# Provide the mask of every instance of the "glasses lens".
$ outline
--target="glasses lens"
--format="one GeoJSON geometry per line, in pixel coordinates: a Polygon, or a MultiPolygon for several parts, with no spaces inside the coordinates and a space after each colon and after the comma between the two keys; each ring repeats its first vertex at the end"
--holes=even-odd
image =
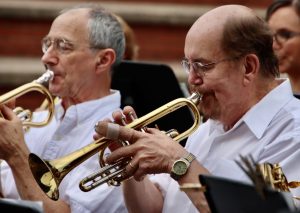
{"type": "Polygon", "coordinates": [[[72,44],[67,41],[63,39],[57,39],[57,43],[56,46],[57,44],[57,48],[61,53],[65,53],[64,52],[72,50],[73,48],[72,44]]]}
{"type": "Polygon", "coordinates": [[[190,69],[190,65],[188,61],[184,60],[183,59],[181,63],[185,72],[189,73],[190,69]]]}
{"type": "Polygon", "coordinates": [[[45,53],[51,45],[52,43],[53,42],[49,39],[43,39],[42,42],[42,52],[45,53]]]}

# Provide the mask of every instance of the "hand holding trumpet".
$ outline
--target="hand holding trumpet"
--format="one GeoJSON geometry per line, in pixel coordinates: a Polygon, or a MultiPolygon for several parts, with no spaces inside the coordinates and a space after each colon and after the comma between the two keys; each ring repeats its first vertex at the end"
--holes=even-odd
{"type": "Polygon", "coordinates": [[[23,150],[27,150],[28,154],[29,153],[25,144],[24,140],[24,136],[22,127],[22,123],[21,121],[13,111],[12,109],[5,105],[1,105],[0,108],[1,114],[2,112],[3,117],[0,117],[0,127],[1,131],[0,144],[0,159],[8,160],[13,158],[13,155],[17,154],[17,151],[23,150]]]}
{"type": "Polygon", "coordinates": [[[173,162],[177,159],[187,154],[187,151],[178,143],[176,143],[164,133],[157,129],[153,128],[147,128],[146,131],[140,131],[129,128],[123,127],[125,125],[132,122],[136,117],[135,110],[131,107],[125,107],[122,113],[120,111],[113,113],[114,123],[106,121],[99,122],[95,129],[98,134],[94,138],[98,138],[102,136],[114,140],[128,141],[130,145],[121,147],[113,151],[106,159],[107,164],[111,164],[122,158],[131,158],[130,162],[126,167],[126,172],[129,176],[133,176],[138,181],[142,179],[147,174],[170,173],[173,162]]]}
{"type": "MultiPolygon", "coordinates": [[[[108,138],[115,141],[128,141],[130,145],[118,147],[117,149],[112,150],[112,152],[105,160],[107,164],[113,164],[121,159],[131,159],[125,168],[126,173],[129,177],[133,176],[134,180],[130,179],[123,182],[123,186],[126,203],[132,203],[127,208],[139,209],[139,205],[145,202],[139,202],[139,197],[132,197],[131,191],[138,191],[138,194],[150,194],[157,199],[155,203],[157,204],[155,208],[160,209],[162,202],[160,190],[157,187],[148,177],[144,178],[147,174],[170,173],[174,162],[179,159],[188,154],[188,151],[183,148],[180,144],[163,132],[155,128],[142,128],[142,132],[140,130],[126,127],[137,118],[134,109],[131,107],[125,107],[122,112],[118,111],[118,112],[113,113],[114,124],[110,121],[102,121],[97,123],[94,130],[98,133],[93,137],[96,139],[102,137],[108,138]]],[[[208,171],[196,161],[194,161],[185,176],[184,176],[178,180],[179,184],[198,182],[198,174],[208,174],[208,171]]],[[[202,193],[191,191],[187,191],[186,193],[201,212],[210,212],[208,205],[202,193]]]]}

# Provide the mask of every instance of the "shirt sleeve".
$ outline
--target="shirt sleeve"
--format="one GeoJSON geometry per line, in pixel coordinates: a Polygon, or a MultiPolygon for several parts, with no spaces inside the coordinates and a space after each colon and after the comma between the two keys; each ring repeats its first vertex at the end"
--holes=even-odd
{"type": "Polygon", "coordinates": [[[62,194],[60,195],[61,199],[65,200],[69,204],[72,211],[73,212],[87,213],[92,212],[101,212],[101,208],[102,209],[109,213],[120,213],[127,212],[124,201],[122,191],[122,187],[108,186],[106,182],[88,192],[84,192],[80,190],[79,185],[80,181],[87,176],[92,174],[99,170],[98,156],[96,155],[91,158],[83,163],[79,166],[72,170],[63,180],[60,186],[60,190],[62,194]]]}
{"type": "Polygon", "coordinates": [[[1,191],[4,197],[6,198],[15,199],[19,199],[20,197],[16,188],[16,186],[11,169],[5,161],[2,161],[0,166],[1,170],[0,169],[1,187],[1,191]]]}

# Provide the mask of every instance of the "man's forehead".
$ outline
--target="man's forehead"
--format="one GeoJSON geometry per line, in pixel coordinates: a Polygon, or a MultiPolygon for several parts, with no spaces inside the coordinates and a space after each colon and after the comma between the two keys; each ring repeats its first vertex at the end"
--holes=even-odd
{"type": "Polygon", "coordinates": [[[195,48],[201,50],[208,48],[213,48],[218,47],[222,38],[223,31],[222,28],[213,27],[208,24],[204,24],[206,25],[201,25],[193,26],[189,31],[186,37],[185,45],[186,47],[194,49],[195,48]]]}
{"type": "Polygon", "coordinates": [[[59,37],[69,38],[71,40],[70,38],[74,38],[75,40],[80,39],[80,40],[85,39],[88,37],[88,28],[87,21],[88,23],[87,9],[74,9],[64,13],[59,16],[54,20],[50,29],[49,34],[50,36],[59,37]]]}
{"type": "MultiPolygon", "coordinates": [[[[88,20],[88,17],[90,9],[86,8],[78,8],[76,9],[72,9],[65,12],[59,15],[54,21],[54,23],[57,22],[70,22],[74,21],[81,22],[79,21],[83,22],[88,20]]],[[[74,24],[76,23],[71,23],[74,24]]]]}
{"type": "Polygon", "coordinates": [[[247,7],[245,6],[232,4],[230,5],[225,5],[217,7],[207,12],[198,18],[194,24],[196,26],[200,25],[200,26],[208,23],[209,24],[215,27],[222,26],[224,26],[228,20],[229,19],[234,18],[238,19],[243,17],[256,16],[254,11],[247,7]]]}

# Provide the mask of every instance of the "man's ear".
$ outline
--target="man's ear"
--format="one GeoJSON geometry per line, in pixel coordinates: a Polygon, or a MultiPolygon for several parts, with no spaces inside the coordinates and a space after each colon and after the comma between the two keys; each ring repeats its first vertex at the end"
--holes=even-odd
{"type": "Polygon", "coordinates": [[[99,53],[97,53],[96,64],[96,72],[99,73],[111,68],[112,64],[114,63],[116,59],[116,55],[114,50],[109,48],[108,49],[104,49],[99,51],[99,53]]]}
{"type": "Polygon", "coordinates": [[[258,57],[254,54],[249,54],[244,57],[244,83],[247,84],[253,80],[258,74],[260,69],[260,63],[258,57]]]}

